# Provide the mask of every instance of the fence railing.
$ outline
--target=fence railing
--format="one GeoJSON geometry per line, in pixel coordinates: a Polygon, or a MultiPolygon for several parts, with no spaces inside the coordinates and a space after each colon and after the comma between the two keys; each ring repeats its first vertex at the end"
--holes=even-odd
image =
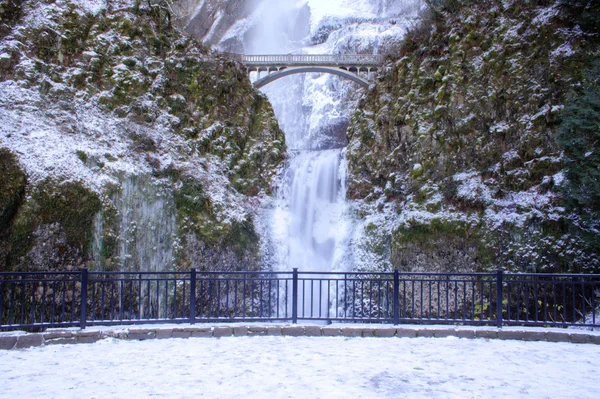
{"type": "Polygon", "coordinates": [[[498,272],[488,273],[388,273],[336,273],[302,272],[295,269],[291,272],[201,272],[194,269],[187,272],[89,272],[85,269],[77,272],[53,273],[0,273],[0,330],[120,324],[264,321],[282,321],[295,323],[299,321],[385,323],[440,323],[505,326],[515,325],[534,326],[576,326],[599,327],[600,275],[564,274],[518,274],[498,272]]]}
{"type": "Polygon", "coordinates": [[[286,55],[239,55],[238,58],[241,62],[249,66],[292,66],[296,65],[301,66],[306,66],[315,65],[324,66],[328,65],[335,66],[377,66],[381,64],[384,58],[380,55],[358,54],[346,54],[334,55],[326,54],[322,55],[302,54],[288,54],[286,55]]]}

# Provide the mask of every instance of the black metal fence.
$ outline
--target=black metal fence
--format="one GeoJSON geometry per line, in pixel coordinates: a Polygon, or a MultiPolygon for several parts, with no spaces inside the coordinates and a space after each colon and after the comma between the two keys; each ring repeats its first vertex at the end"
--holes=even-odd
{"type": "Polygon", "coordinates": [[[299,321],[386,323],[443,323],[473,325],[577,326],[600,327],[598,302],[600,298],[600,275],[564,274],[516,274],[499,272],[489,273],[348,273],[288,272],[199,272],[194,269],[187,272],[89,272],[85,269],[78,272],[52,273],[0,273],[0,330],[14,329],[124,324],[217,322],[234,321],[285,321],[295,323],[299,321]]]}

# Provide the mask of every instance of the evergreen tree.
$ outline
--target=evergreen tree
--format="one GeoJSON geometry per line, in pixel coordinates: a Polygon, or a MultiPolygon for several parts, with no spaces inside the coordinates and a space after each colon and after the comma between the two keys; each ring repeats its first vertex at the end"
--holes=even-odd
{"type": "Polygon", "coordinates": [[[563,112],[562,122],[558,130],[558,142],[563,145],[568,167],[569,189],[569,195],[576,206],[595,211],[600,211],[600,59],[596,59],[587,73],[579,95],[575,96],[563,112]]]}
{"type": "Polygon", "coordinates": [[[596,58],[586,72],[585,77],[578,94],[574,95],[570,103],[565,109],[562,116],[562,121],[557,132],[557,142],[563,146],[567,169],[568,183],[566,189],[566,200],[569,208],[580,215],[580,220],[584,235],[592,251],[596,253],[600,252],[600,243],[597,238],[600,233],[600,58],[596,58]]]}

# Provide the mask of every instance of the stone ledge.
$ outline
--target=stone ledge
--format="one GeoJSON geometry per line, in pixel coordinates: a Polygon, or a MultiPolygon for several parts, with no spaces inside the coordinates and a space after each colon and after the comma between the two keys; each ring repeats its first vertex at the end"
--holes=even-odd
{"type": "Polygon", "coordinates": [[[44,345],[52,345],[71,344],[75,344],[79,343],[77,339],[74,337],[70,337],[72,338],[55,338],[48,340],[44,340],[44,345]]]}
{"type": "Polygon", "coordinates": [[[552,342],[570,342],[570,335],[571,334],[558,332],[550,331],[546,333],[546,335],[547,341],[552,342]]]}
{"type": "Polygon", "coordinates": [[[165,339],[172,338],[173,330],[171,329],[161,329],[156,331],[156,339],[165,339]]]}
{"type": "Polygon", "coordinates": [[[239,336],[247,336],[248,334],[248,327],[244,326],[237,326],[233,328],[233,332],[234,336],[238,337],[239,336]]]}
{"type": "Polygon", "coordinates": [[[250,326],[248,329],[248,336],[262,336],[267,335],[267,327],[261,326],[250,326]]]}
{"type": "Polygon", "coordinates": [[[321,326],[313,326],[309,325],[304,327],[304,335],[308,337],[313,337],[322,336],[321,326]]]}
{"type": "Polygon", "coordinates": [[[222,337],[231,337],[233,334],[233,328],[229,327],[215,327],[213,331],[213,337],[221,338],[222,337]]]}
{"type": "Polygon", "coordinates": [[[286,336],[304,336],[305,332],[303,326],[283,326],[281,330],[282,334],[286,336]]]}
{"type": "Polygon", "coordinates": [[[19,349],[42,346],[44,343],[43,334],[30,334],[18,336],[16,344],[14,348],[19,349]]]}
{"type": "Polygon", "coordinates": [[[497,335],[498,338],[502,340],[524,340],[526,334],[527,333],[522,331],[506,330],[498,330],[497,335]]]}
{"type": "Polygon", "coordinates": [[[278,326],[268,326],[267,329],[267,335],[272,336],[281,336],[282,334],[282,327],[278,326]]]}
{"type": "Polygon", "coordinates": [[[362,337],[363,329],[359,327],[342,327],[341,332],[342,336],[347,337],[362,337]]]}
{"type": "Polygon", "coordinates": [[[327,326],[329,327],[324,327],[321,329],[323,336],[341,336],[342,334],[341,328],[333,327],[331,327],[327,326]]]}
{"type": "Polygon", "coordinates": [[[17,340],[17,336],[4,336],[0,337],[0,350],[8,350],[12,349],[16,346],[17,340]]]}
{"type": "Polygon", "coordinates": [[[417,336],[417,329],[403,328],[397,328],[396,331],[396,337],[407,338],[413,338],[417,336]]]}
{"type": "Polygon", "coordinates": [[[140,340],[177,338],[251,336],[328,337],[391,337],[408,338],[421,337],[438,338],[449,337],[532,341],[567,342],[578,344],[600,344],[600,334],[575,330],[548,330],[550,331],[507,328],[503,329],[489,328],[470,328],[434,326],[408,326],[390,327],[342,325],[334,326],[304,325],[250,325],[246,326],[235,325],[231,326],[185,326],[169,328],[154,328],[134,327],[129,329],[103,330],[92,331],[86,330],[48,331],[50,332],[0,336],[0,350],[20,349],[50,345],[85,343],[93,343],[108,337],[127,340],[140,340]]]}
{"type": "Polygon", "coordinates": [[[571,341],[572,343],[583,344],[591,343],[591,341],[590,334],[580,333],[573,333],[571,334],[570,335],[571,341]]]}
{"type": "Polygon", "coordinates": [[[476,338],[494,339],[498,338],[498,331],[496,330],[476,330],[476,338]]]}
{"type": "Polygon", "coordinates": [[[396,328],[384,327],[386,328],[375,328],[374,331],[373,335],[376,337],[392,337],[396,336],[396,328]]]}
{"type": "Polygon", "coordinates": [[[156,338],[156,331],[147,329],[137,329],[135,330],[130,330],[128,334],[126,335],[126,339],[135,340],[145,340],[152,339],[156,338]]]}
{"type": "Polygon", "coordinates": [[[473,330],[467,329],[457,329],[454,331],[457,338],[474,339],[476,338],[476,332],[473,328],[473,330]]]}

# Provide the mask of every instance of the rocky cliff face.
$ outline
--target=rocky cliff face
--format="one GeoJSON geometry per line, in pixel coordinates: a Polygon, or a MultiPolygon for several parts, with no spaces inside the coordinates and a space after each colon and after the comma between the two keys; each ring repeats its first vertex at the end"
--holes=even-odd
{"type": "Polygon", "coordinates": [[[568,183],[562,148],[554,137],[572,89],[580,85],[591,56],[597,50],[594,37],[575,23],[562,1],[479,1],[456,0],[431,2],[433,7],[421,25],[410,31],[401,47],[386,63],[376,85],[370,91],[353,117],[349,130],[349,197],[360,201],[359,211],[366,220],[356,255],[364,269],[375,263],[380,268],[398,267],[402,270],[422,271],[443,270],[479,271],[500,268],[513,271],[598,271],[598,254],[590,248],[584,237],[590,233],[579,222],[582,209],[568,209],[565,204],[568,183]]]}
{"type": "Polygon", "coordinates": [[[157,270],[178,268],[255,269],[260,265],[259,239],[254,230],[253,213],[270,190],[270,181],[285,156],[285,141],[266,98],[252,88],[241,65],[209,51],[203,44],[173,29],[174,15],[159,2],[58,0],[54,1],[11,1],[0,9],[1,22],[0,33],[0,166],[3,177],[0,182],[0,270],[69,270],[85,266],[111,270],[157,270]]]}

